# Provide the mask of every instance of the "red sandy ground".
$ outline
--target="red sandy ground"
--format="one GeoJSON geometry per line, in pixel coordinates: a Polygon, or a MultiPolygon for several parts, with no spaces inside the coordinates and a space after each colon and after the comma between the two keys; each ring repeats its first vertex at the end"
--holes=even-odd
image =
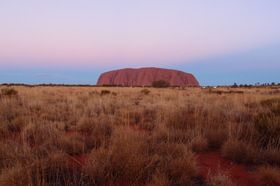
{"type": "Polygon", "coordinates": [[[72,158],[69,159],[69,167],[76,168],[81,171],[83,171],[84,167],[89,156],[89,154],[82,154],[78,155],[74,155],[70,157],[72,158]]]}
{"type": "Polygon", "coordinates": [[[210,152],[206,153],[200,154],[197,155],[197,159],[200,170],[200,172],[205,179],[214,175],[219,171],[225,171],[229,173],[230,177],[234,183],[235,183],[239,186],[245,186],[256,185],[256,184],[252,176],[252,172],[250,172],[246,170],[246,166],[242,164],[237,164],[222,158],[219,152],[210,152]]]}

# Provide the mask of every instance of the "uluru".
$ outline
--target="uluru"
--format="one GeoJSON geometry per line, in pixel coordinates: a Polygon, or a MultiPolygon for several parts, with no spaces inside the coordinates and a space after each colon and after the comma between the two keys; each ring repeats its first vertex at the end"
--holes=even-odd
{"type": "Polygon", "coordinates": [[[199,86],[199,82],[197,80],[192,74],[177,70],[175,70],[160,68],[149,67],[147,68],[141,68],[137,69],[129,68],[122,69],[110,71],[103,73],[102,73],[98,79],[97,85],[99,86],[106,85],[112,85],[133,86],[151,86],[154,81],[163,80],[167,82],[172,86],[199,86]]]}

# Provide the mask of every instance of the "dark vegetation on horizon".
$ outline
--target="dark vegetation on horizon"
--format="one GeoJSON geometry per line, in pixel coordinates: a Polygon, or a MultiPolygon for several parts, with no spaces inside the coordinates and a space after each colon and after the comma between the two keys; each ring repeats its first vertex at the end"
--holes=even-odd
{"type": "MultiPolygon", "coordinates": [[[[105,84],[101,86],[94,85],[90,84],[58,84],[52,83],[34,84],[15,83],[2,83],[0,86],[28,86],[32,87],[41,86],[64,86],[68,87],[71,86],[90,87],[125,87],[127,86],[112,84],[105,84]]],[[[280,83],[277,83],[273,82],[271,83],[265,83],[261,84],[259,83],[255,83],[255,85],[249,84],[243,84],[237,85],[239,84],[235,83],[232,85],[225,85],[209,86],[205,86],[208,87],[227,87],[238,88],[238,87],[242,88],[242,87],[246,88],[270,86],[275,86],[280,85],[280,83]]],[[[169,86],[171,85],[167,82],[163,80],[157,80],[159,81],[154,81],[152,85],[150,86],[144,86],[147,87],[160,87],[162,86],[163,88],[170,87],[180,87],[178,86],[169,86]]],[[[135,87],[144,87],[142,86],[132,86],[135,87]]],[[[204,86],[203,86],[201,87],[206,87],[204,86]]]]}

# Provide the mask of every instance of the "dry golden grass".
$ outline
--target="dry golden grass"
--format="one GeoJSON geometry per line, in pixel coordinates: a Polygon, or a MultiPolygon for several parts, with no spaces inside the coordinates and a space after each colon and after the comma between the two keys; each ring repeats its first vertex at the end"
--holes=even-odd
{"type": "MultiPolygon", "coordinates": [[[[140,183],[154,185],[194,185],[199,176],[198,168],[195,159],[195,154],[215,149],[220,149],[224,157],[238,163],[268,164],[274,166],[280,166],[280,151],[279,112],[280,87],[240,88],[221,87],[216,89],[190,88],[174,88],[158,89],[154,88],[102,87],[62,87],[40,86],[36,87],[20,86],[8,87],[0,85],[0,185],[13,185],[18,181],[19,185],[78,184],[105,184],[109,182],[124,182],[130,184],[140,183]],[[83,170],[83,174],[67,164],[73,155],[85,154],[89,154],[89,158],[83,170]]],[[[226,173],[222,173],[210,179],[209,184],[230,183],[226,173]]],[[[270,178],[262,176],[262,180],[269,180],[270,178]]]]}
{"type": "Polygon", "coordinates": [[[280,172],[279,168],[267,166],[261,166],[256,172],[254,175],[256,180],[256,183],[261,186],[275,186],[280,185],[280,172]]]}

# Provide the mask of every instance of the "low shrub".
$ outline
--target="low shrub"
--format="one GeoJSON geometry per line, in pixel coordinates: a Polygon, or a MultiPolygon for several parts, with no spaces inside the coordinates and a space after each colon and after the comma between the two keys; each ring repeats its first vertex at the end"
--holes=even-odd
{"type": "Polygon", "coordinates": [[[17,166],[7,168],[3,170],[0,176],[0,185],[11,186],[26,185],[30,185],[30,182],[29,177],[27,173],[26,168],[20,165],[15,165],[17,166]]]}
{"type": "MultiPolygon", "coordinates": [[[[5,171],[9,171],[10,168],[17,166],[23,166],[23,167],[28,165],[32,162],[33,162],[36,157],[32,152],[30,147],[24,144],[20,144],[20,143],[13,140],[5,140],[5,142],[0,142],[0,172],[1,174],[7,172],[5,171]]],[[[2,184],[0,183],[0,185],[4,185],[2,184]]]]}
{"type": "Polygon", "coordinates": [[[127,133],[124,131],[119,130],[115,131],[111,140],[111,144],[109,149],[100,148],[96,151],[92,151],[87,165],[86,166],[86,174],[91,178],[92,182],[98,184],[103,183],[108,180],[115,182],[121,182],[126,181],[131,184],[136,183],[146,183],[150,178],[152,174],[153,168],[151,168],[154,164],[147,151],[147,140],[144,136],[131,133],[127,133]]]}
{"type": "Polygon", "coordinates": [[[163,143],[154,146],[153,153],[158,159],[156,170],[164,175],[168,181],[171,185],[191,185],[194,179],[198,174],[198,168],[195,159],[194,154],[183,144],[167,143],[163,143]]]}
{"type": "Polygon", "coordinates": [[[256,181],[256,182],[258,185],[269,186],[275,186],[280,185],[280,171],[279,169],[275,167],[266,166],[262,166],[258,168],[258,170],[254,173],[254,177],[256,181]]]}
{"type": "Polygon", "coordinates": [[[266,113],[259,113],[255,118],[255,128],[259,131],[260,135],[261,133],[262,143],[264,147],[268,146],[279,147],[280,145],[280,115],[275,115],[274,113],[268,112],[266,113]]]}
{"type": "Polygon", "coordinates": [[[101,90],[101,95],[104,96],[102,95],[107,95],[111,93],[109,90],[101,90]]]}
{"type": "Polygon", "coordinates": [[[40,123],[30,123],[23,129],[22,134],[22,138],[28,143],[32,146],[36,146],[45,145],[47,144],[51,146],[55,146],[53,145],[56,144],[60,136],[59,130],[55,128],[48,124],[40,123]]]}
{"type": "Polygon", "coordinates": [[[0,138],[4,137],[2,138],[4,138],[8,136],[9,132],[9,131],[6,124],[2,123],[0,126],[0,138]]]}
{"type": "Polygon", "coordinates": [[[1,95],[4,96],[12,97],[13,96],[17,96],[18,95],[18,91],[13,88],[5,88],[1,90],[1,95]]]}
{"type": "Polygon", "coordinates": [[[108,149],[103,148],[99,148],[99,149],[90,153],[89,158],[85,167],[85,172],[87,177],[89,177],[91,183],[100,185],[105,183],[110,177],[110,157],[108,149]]]}
{"type": "Polygon", "coordinates": [[[151,91],[147,89],[142,89],[141,92],[143,94],[148,95],[151,91]]]}
{"type": "Polygon", "coordinates": [[[146,185],[151,186],[164,186],[171,185],[169,181],[163,173],[157,172],[153,175],[151,182],[146,185]]]}
{"type": "Polygon", "coordinates": [[[57,142],[57,144],[58,148],[62,150],[64,152],[70,155],[76,155],[81,154],[87,151],[87,149],[85,143],[85,137],[81,135],[77,134],[73,134],[75,135],[61,136],[60,138],[57,142]]]}
{"type": "Polygon", "coordinates": [[[264,100],[261,101],[261,105],[268,108],[276,115],[280,115],[280,98],[274,98],[270,99],[264,100]]]}
{"type": "Polygon", "coordinates": [[[197,136],[199,137],[195,137],[191,139],[191,147],[194,152],[199,152],[199,153],[207,151],[208,147],[209,146],[208,141],[205,137],[201,136],[197,136]]]}
{"type": "Polygon", "coordinates": [[[226,130],[222,129],[208,128],[205,132],[205,136],[209,143],[209,147],[212,148],[220,148],[226,140],[228,136],[228,132],[226,130]]]}
{"type": "Polygon", "coordinates": [[[144,183],[151,179],[150,178],[153,172],[153,168],[154,163],[153,159],[149,155],[147,150],[149,146],[147,139],[147,135],[141,134],[128,133],[122,130],[116,130],[113,135],[111,140],[110,153],[110,162],[112,174],[111,180],[116,181],[123,181],[128,180],[131,184],[135,182],[144,183]]]}
{"type": "Polygon", "coordinates": [[[170,83],[164,80],[156,80],[158,81],[153,81],[152,86],[152,87],[159,88],[165,88],[170,86],[170,83]]]}
{"type": "Polygon", "coordinates": [[[257,158],[258,153],[255,147],[253,147],[250,145],[242,141],[234,139],[231,139],[229,140],[223,144],[222,149],[222,156],[228,159],[237,163],[257,163],[259,159],[258,156],[257,158]]]}
{"type": "Polygon", "coordinates": [[[7,125],[9,131],[18,132],[19,132],[26,126],[28,122],[27,118],[23,116],[18,116],[20,117],[17,117],[10,122],[9,121],[8,127],[7,125]]]}
{"type": "Polygon", "coordinates": [[[267,149],[261,149],[261,153],[260,151],[259,155],[261,158],[260,162],[264,164],[268,164],[273,165],[280,166],[280,153],[279,148],[269,148],[267,149]]]}
{"type": "Polygon", "coordinates": [[[167,112],[162,114],[164,114],[163,116],[164,122],[168,128],[172,129],[181,130],[186,130],[192,128],[194,125],[194,120],[193,115],[187,113],[185,110],[181,109],[173,109],[175,110],[165,111],[167,112]]]}

